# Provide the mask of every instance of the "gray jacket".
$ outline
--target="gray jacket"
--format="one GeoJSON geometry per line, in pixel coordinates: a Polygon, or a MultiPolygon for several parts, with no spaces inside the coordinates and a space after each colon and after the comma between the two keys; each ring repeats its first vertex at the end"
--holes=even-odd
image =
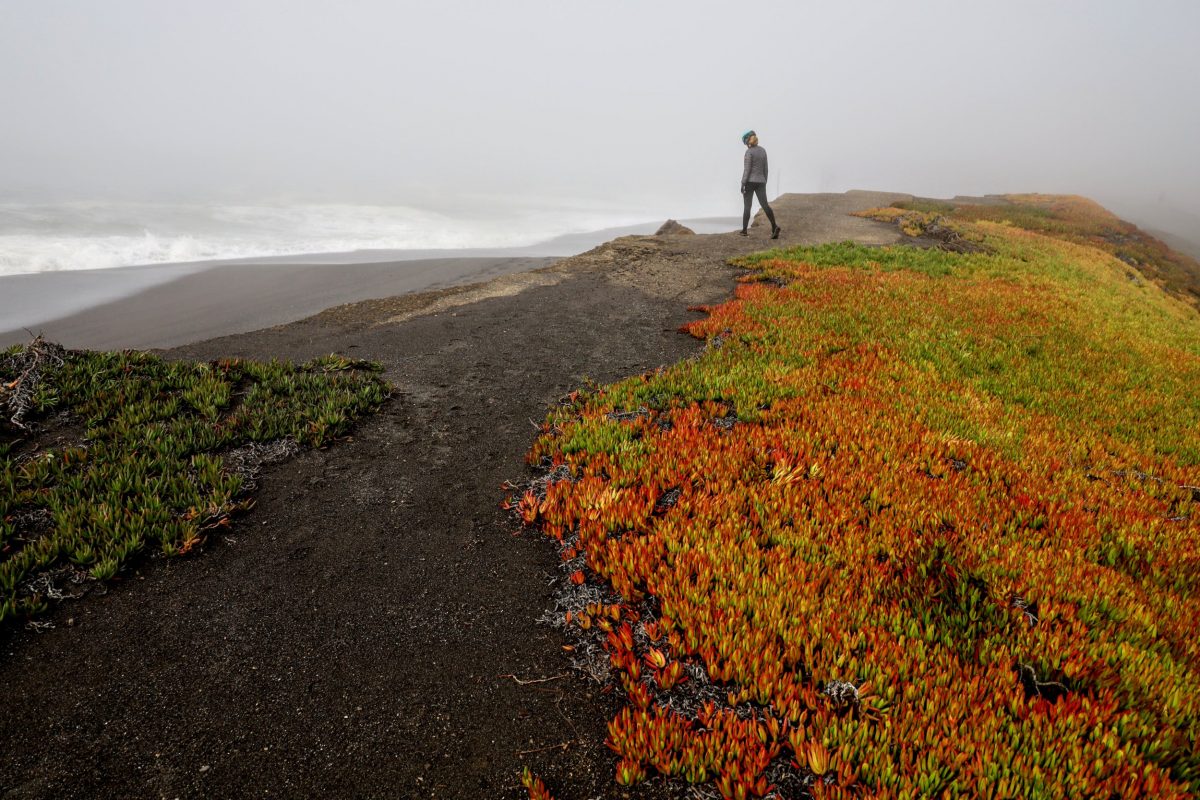
{"type": "Polygon", "coordinates": [[[742,179],[743,185],[750,182],[767,183],[768,163],[766,150],[760,146],[756,145],[747,148],[744,158],[744,167],[742,179]]]}

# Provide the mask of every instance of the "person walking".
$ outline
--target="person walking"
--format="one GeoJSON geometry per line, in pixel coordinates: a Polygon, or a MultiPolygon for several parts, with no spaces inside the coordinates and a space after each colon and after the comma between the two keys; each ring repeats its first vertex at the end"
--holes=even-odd
{"type": "Polygon", "coordinates": [[[772,210],[767,200],[766,187],[768,172],[768,162],[766,150],[759,145],[756,131],[750,130],[743,134],[742,139],[747,148],[744,158],[744,167],[741,182],[741,190],[744,201],[743,226],[740,235],[747,236],[753,201],[755,194],[772,227],[771,239],[778,239],[781,229],[777,224],[772,210]]]}

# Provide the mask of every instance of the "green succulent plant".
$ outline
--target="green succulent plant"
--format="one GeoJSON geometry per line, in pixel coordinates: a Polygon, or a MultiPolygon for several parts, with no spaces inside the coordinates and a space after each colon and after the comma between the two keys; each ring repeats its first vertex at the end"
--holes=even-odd
{"type": "MultiPolygon", "coordinates": [[[[202,541],[206,531],[247,507],[243,479],[226,461],[225,454],[245,444],[289,438],[314,446],[325,444],[384,401],[390,392],[376,366],[334,355],[299,366],[276,361],[262,364],[234,359],[205,364],[170,362],[146,353],[72,351],[64,354],[61,364],[40,374],[27,422],[35,425],[52,412],[63,411],[84,426],[81,443],[29,455],[21,450],[28,429],[0,427],[0,624],[46,610],[46,599],[28,585],[37,574],[68,562],[85,570],[94,581],[110,580],[150,544],[169,556],[189,551],[202,541]],[[40,528],[29,527],[39,512],[50,521],[40,528]]],[[[12,366],[24,350],[16,346],[0,357],[0,380],[6,385],[20,379],[12,366]]]]}

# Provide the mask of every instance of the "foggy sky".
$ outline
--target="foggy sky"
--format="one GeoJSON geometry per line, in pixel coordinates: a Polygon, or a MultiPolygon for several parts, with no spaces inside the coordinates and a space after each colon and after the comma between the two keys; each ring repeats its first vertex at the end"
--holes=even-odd
{"type": "Polygon", "coordinates": [[[138,0],[0,0],[0,201],[89,199],[385,202],[438,207],[471,196],[487,201],[576,200],[676,214],[738,213],[742,130],[755,127],[772,159],[769,192],[883,189],[930,195],[1019,191],[1073,192],[1109,203],[1160,203],[1200,216],[1200,4],[1194,0],[985,2],[716,2],[369,0],[211,0],[195,3],[138,0]]]}

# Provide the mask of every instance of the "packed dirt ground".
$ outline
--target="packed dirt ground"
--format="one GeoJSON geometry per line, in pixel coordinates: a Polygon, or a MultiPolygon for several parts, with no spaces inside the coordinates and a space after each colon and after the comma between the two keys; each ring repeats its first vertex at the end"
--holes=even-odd
{"type": "MultiPolygon", "coordinates": [[[[167,350],[170,358],[209,360],[224,357],[303,360],[332,352],[382,362],[396,395],[347,442],[297,456],[267,473],[253,510],[194,557],[148,560],[104,595],[62,605],[49,617],[56,627],[41,634],[18,630],[3,641],[0,672],[10,702],[0,705],[0,785],[8,797],[518,797],[520,767],[528,764],[563,798],[631,796],[613,783],[611,756],[604,746],[605,724],[617,705],[604,688],[571,671],[558,632],[538,624],[560,577],[553,546],[520,528],[501,506],[504,482],[529,477],[523,458],[549,405],[586,381],[608,382],[695,354],[701,345],[676,329],[697,316],[686,308],[725,299],[735,286],[729,258],[769,247],[847,240],[886,245],[904,238],[895,227],[848,214],[908,196],[855,192],[832,195],[786,195],[773,203],[784,236],[771,243],[766,225],[755,225],[749,238],[730,234],[627,237],[546,267],[474,286],[340,306],[300,322],[167,350]]],[[[670,797],[681,791],[656,779],[636,788],[637,797],[670,797]]]]}

